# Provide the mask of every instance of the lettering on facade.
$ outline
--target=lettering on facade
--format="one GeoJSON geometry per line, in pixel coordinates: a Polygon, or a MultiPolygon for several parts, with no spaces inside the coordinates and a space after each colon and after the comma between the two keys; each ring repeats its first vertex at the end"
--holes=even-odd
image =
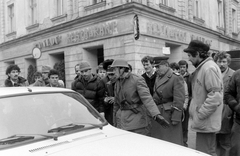
{"type": "Polygon", "coordinates": [[[62,36],[55,36],[57,37],[50,38],[42,41],[36,44],[36,47],[40,48],[39,49],[47,47],[49,47],[60,44],[62,40],[62,36]]]}
{"type": "Polygon", "coordinates": [[[206,44],[210,46],[211,46],[212,40],[204,38],[204,37],[197,36],[192,34],[191,36],[190,34],[191,42],[193,40],[197,40],[201,41],[206,44]]]}
{"type": "Polygon", "coordinates": [[[187,32],[185,32],[179,29],[172,27],[159,23],[154,23],[150,22],[152,23],[147,23],[147,34],[155,36],[162,37],[168,39],[175,40],[183,42],[186,42],[187,40],[187,32]]]}
{"type": "Polygon", "coordinates": [[[110,21],[108,22],[107,22],[93,26],[86,28],[80,29],[74,32],[68,33],[67,36],[67,42],[68,44],[81,42],[86,41],[91,39],[95,39],[101,37],[113,35],[118,33],[117,26],[117,21],[110,21]]]}

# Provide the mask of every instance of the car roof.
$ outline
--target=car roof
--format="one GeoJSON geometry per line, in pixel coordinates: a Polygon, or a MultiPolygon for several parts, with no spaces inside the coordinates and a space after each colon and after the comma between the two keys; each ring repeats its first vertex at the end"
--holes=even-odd
{"type": "Polygon", "coordinates": [[[22,95],[32,93],[42,93],[47,92],[49,93],[54,92],[52,93],[57,92],[75,92],[72,90],[64,88],[50,87],[0,87],[0,97],[7,96],[18,95],[22,95]]]}

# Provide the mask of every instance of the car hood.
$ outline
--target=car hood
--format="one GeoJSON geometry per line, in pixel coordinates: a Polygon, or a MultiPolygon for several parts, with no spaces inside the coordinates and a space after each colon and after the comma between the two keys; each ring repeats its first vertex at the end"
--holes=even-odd
{"type": "Polygon", "coordinates": [[[80,155],[85,156],[128,156],[126,155],[135,156],[144,156],[148,155],[155,156],[153,155],[170,156],[176,156],[174,155],[183,156],[207,156],[207,154],[202,153],[198,151],[181,146],[164,141],[157,139],[133,133],[117,129],[109,125],[103,128],[103,130],[97,129],[91,130],[87,132],[81,132],[65,136],[59,137],[57,141],[51,139],[27,145],[1,151],[0,150],[0,155],[34,155],[65,156],[67,155],[76,156],[80,155]]]}

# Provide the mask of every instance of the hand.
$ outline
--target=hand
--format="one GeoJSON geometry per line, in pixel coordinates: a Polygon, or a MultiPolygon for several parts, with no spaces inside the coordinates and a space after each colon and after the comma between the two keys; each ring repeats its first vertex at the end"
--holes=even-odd
{"type": "Polygon", "coordinates": [[[155,116],[155,120],[164,128],[168,128],[170,124],[169,123],[164,117],[159,114],[155,116]]]}
{"type": "Polygon", "coordinates": [[[113,104],[115,101],[114,102],[114,97],[108,97],[104,98],[104,100],[105,103],[113,104]]]}
{"type": "Polygon", "coordinates": [[[174,126],[178,124],[180,122],[178,121],[173,121],[171,122],[173,126],[174,124],[174,126]]]}

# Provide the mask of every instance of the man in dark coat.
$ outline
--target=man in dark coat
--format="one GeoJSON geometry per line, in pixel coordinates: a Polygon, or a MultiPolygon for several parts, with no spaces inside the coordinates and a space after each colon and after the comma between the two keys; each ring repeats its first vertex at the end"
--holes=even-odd
{"type": "Polygon", "coordinates": [[[190,75],[188,71],[188,65],[187,61],[183,60],[181,60],[178,62],[179,68],[179,72],[180,74],[184,79],[187,85],[188,95],[188,99],[186,100],[185,98],[185,102],[183,107],[184,109],[184,118],[182,122],[183,134],[183,140],[184,146],[188,147],[187,140],[188,142],[188,133],[189,113],[189,109],[191,98],[191,79],[190,75]]]}
{"type": "Polygon", "coordinates": [[[114,119],[115,119],[113,115],[113,105],[115,104],[114,99],[114,85],[116,81],[116,79],[115,75],[113,71],[113,68],[111,68],[111,65],[114,60],[112,59],[108,59],[103,62],[103,68],[106,72],[106,76],[102,79],[101,80],[105,87],[105,95],[104,99],[105,109],[104,116],[105,114],[105,119],[112,125],[114,125],[114,119]]]}
{"type": "MultiPolygon", "coordinates": [[[[232,111],[228,105],[227,106],[226,102],[224,98],[224,102],[222,118],[221,130],[217,133],[216,137],[217,145],[217,152],[218,156],[230,156],[231,142],[231,131],[233,123],[233,115],[232,111]]],[[[224,51],[221,52],[217,53],[216,53],[214,57],[214,61],[216,62],[219,67],[221,71],[223,76],[223,80],[224,90],[227,88],[228,84],[228,83],[234,72],[235,71],[228,67],[228,66],[231,62],[231,58],[230,54],[229,54],[224,51]]]]}
{"type": "Polygon", "coordinates": [[[233,111],[234,111],[235,115],[233,126],[231,132],[232,132],[231,137],[231,143],[230,156],[240,156],[240,117],[240,78],[240,69],[238,69],[238,70],[234,72],[231,78],[230,78],[228,86],[225,91],[224,98],[226,102],[233,111]]]}
{"type": "Polygon", "coordinates": [[[6,70],[6,75],[9,77],[5,80],[4,85],[6,87],[12,87],[27,86],[29,85],[26,79],[20,76],[19,77],[20,71],[20,67],[19,69],[18,65],[12,64],[14,65],[9,65],[7,69],[6,70]]]}
{"type": "Polygon", "coordinates": [[[91,74],[91,69],[92,69],[89,63],[85,61],[83,61],[79,63],[79,69],[81,73],[81,76],[74,81],[72,85],[72,90],[78,92],[85,97],[88,101],[96,110],[100,112],[104,112],[104,106],[103,102],[104,94],[104,86],[101,82],[100,84],[100,78],[96,75],[92,73],[91,74]]]}
{"type": "Polygon", "coordinates": [[[152,137],[159,138],[159,139],[167,141],[181,145],[183,145],[182,126],[182,114],[183,106],[185,98],[184,85],[184,80],[179,74],[175,73],[169,68],[169,64],[166,60],[162,60],[159,64],[156,65],[156,69],[157,75],[154,87],[154,91],[153,96],[154,100],[158,106],[158,108],[161,113],[166,120],[170,123],[170,127],[168,129],[164,129],[155,122],[153,120],[152,124],[151,133],[152,137]]]}
{"type": "Polygon", "coordinates": [[[114,93],[115,97],[114,114],[116,113],[116,119],[117,127],[121,129],[126,130],[140,134],[149,135],[149,119],[147,115],[147,110],[155,120],[156,119],[164,128],[168,127],[169,123],[161,116],[159,111],[150,93],[145,81],[143,77],[134,74],[128,71],[129,67],[127,61],[121,59],[117,59],[112,63],[111,67],[113,67],[117,80],[115,84],[114,93]]]}

